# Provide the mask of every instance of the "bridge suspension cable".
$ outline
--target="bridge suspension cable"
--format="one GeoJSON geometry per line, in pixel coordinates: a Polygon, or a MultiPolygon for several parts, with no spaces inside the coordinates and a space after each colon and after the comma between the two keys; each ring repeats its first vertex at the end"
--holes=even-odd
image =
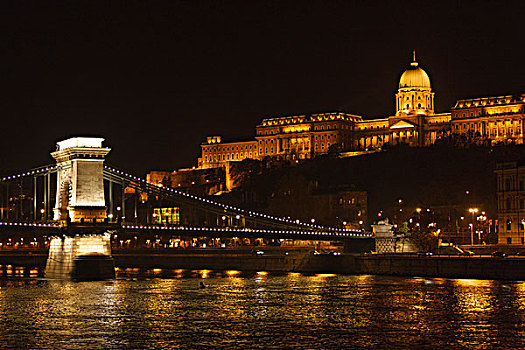
{"type": "MultiPolygon", "coordinates": [[[[362,233],[362,230],[346,229],[307,223],[287,218],[279,217],[255,211],[245,209],[188,193],[175,189],[150,182],[144,179],[106,165],[105,164],[103,174],[103,179],[132,188],[138,191],[151,193],[173,200],[182,204],[187,205],[220,215],[242,215],[246,221],[261,225],[284,229],[294,229],[324,232],[355,233],[362,233]]],[[[27,171],[0,178],[0,181],[7,182],[28,177],[42,176],[54,173],[65,167],[57,164],[43,166],[31,169],[27,171]]]]}
{"type": "Polygon", "coordinates": [[[45,165],[47,166],[43,166],[31,169],[25,172],[23,172],[16,174],[2,177],[1,180],[2,182],[9,181],[21,178],[32,176],[38,176],[47,174],[51,173],[55,173],[63,166],[55,165],[45,165]]]}
{"type": "Polygon", "coordinates": [[[345,229],[311,224],[286,218],[278,217],[229,205],[191,194],[168,187],[153,183],[120,170],[104,165],[104,179],[127,186],[139,191],[150,192],[176,200],[182,204],[186,204],[219,214],[239,214],[244,216],[246,220],[275,227],[288,228],[296,228],[314,231],[360,233],[362,230],[345,229]]]}

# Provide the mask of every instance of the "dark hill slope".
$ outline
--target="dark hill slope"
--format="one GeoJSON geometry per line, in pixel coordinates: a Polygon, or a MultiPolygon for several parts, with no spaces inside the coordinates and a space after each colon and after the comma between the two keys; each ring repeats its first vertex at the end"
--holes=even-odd
{"type": "Polygon", "coordinates": [[[317,180],[322,187],[335,187],[351,185],[368,192],[369,221],[376,220],[378,211],[382,210],[389,217],[398,204],[398,199],[402,197],[405,210],[413,211],[417,207],[458,206],[464,208],[475,206],[487,211],[491,217],[496,215],[496,178],[494,171],[497,162],[519,159],[525,157],[525,147],[517,146],[459,149],[450,147],[436,146],[427,148],[395,147],[387,151],[366,155],[341,159],[326,157],[305,162],[297,166],[267,170],[247,182],[246,186],[257,193],[258,202],[262,202],[270,196],[279,178],[289,171],[297,172],[309,179],[317,180]]]}

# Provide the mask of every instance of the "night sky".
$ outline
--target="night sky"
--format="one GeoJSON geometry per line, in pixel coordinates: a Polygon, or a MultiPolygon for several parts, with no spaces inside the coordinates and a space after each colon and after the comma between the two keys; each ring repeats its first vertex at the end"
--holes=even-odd
{"type": "Polygon", "coordinates": [[[368,118],[385,117],[395,112],[394,97],[399,77],[411,60],[412,50],[416,48],[419,64],[430,74],[437,112],[447,112],[457,99],[525,92],[525,1],[377,1],[260,1],[180,1],[11,1],[1,0],[0,9],[0,173],[4,174],[52,163],[49,153],[57,141],[73,136],[102,136],[113,150],[107,163],[141,175],[150,170],[169,170],[196,165],[201,143],[209,135],[222,135],[224,140],[254,137],[255,127],[264,117],[329,110],[344,110],[368,118]]]}

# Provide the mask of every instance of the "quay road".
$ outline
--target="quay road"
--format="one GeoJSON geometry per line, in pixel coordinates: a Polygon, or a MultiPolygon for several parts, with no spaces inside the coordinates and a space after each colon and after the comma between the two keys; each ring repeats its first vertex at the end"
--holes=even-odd
{"type": "MultiPolygon", "coordinates": [[[[525,280],[525,256],[511,256],[503,258],[495,258],[489,255],[459,256],[436,255],[432,256],[420,256],[416,254],[343,254],[331,253],[317,254],[310,248],[291,248],[264,246],[234,248],[187,248],[183,249],[165,248],[137,248],[113,249],[113,256],[117,268],[164,269],[180,269],[195,270],[199,269],[281,272],[326,273],[388,275],[432,277],[494,279],[525,280]]],[[[47,258],[47,250],[29,249],[0,249],[0,272],[9,267],[16,267],[44,269],[47,258]]]]}

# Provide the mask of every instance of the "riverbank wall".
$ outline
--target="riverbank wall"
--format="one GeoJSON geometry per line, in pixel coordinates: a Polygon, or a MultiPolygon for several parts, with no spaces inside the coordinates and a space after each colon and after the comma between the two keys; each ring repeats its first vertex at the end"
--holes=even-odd
{"type": "MultiPolygon", "coordinates": [[[[288,250],[272,249],[265,250],[247,249],[194,249],[186,250],[164,249],[117,249],[112,252],[116,267],[121,268],[158,269],[219,270],[319,273],[390,275],[430,277],[492,279],[525,280],[525,257],[517,257],[496,258],[489,256],[429,256],[389,254],[318,254],[305,249],[288,250]]],[[[0,265],[45,268],[47,256],[44,252],[10,252],[0,251],[0,265]]]]}

